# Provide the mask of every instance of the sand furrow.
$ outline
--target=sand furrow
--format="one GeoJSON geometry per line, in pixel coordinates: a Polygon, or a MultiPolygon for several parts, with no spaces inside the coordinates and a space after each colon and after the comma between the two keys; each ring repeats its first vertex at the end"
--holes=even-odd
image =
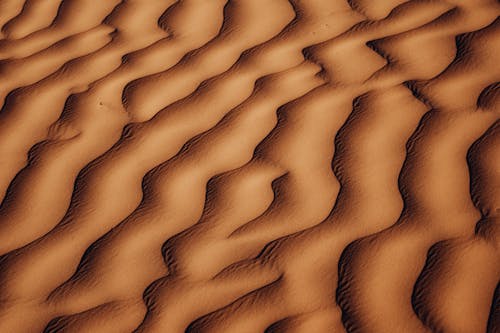
{"type": "Polygon", "coordinates": [[[116,0],[101,2],[97,7],[93,1],[85,0],[77,0],[73,1],[63,0],[58,10],[58,14],[52,24],[46,28],[42,29],[20,39],[4,39],[0,41],[0,59],[23,58],[40,51],[61,40],[77,33],[89,30],[100,25],[113,8],[122,1],[116,0]]]}
{"type": "MultiPolygon", "coordinates": [[[[420,318],[435,331],[469,332],[480,331],[487,331],[488,316],[492,319],[496,316],[495,309],[489,309],[494,303],[493,297],[500,273],[498,264],[500,260],[499,243],[498,193],[499,186],[498,177],[499,169],[491,168],[488,164],[492,162],[484,156],[491,156],[493,160],[498,160],[498,151],[494,147],[498,146],[499,134],[498,121],[477,141],[472,146],[468,153],[468,158],[471,177],[471,194],[477,208],[481,211],[482,217],[476,225],[474,234],[441,242],[433,246],[429,252],[426,265],[419,278],[415,287],[412,301],[415,309],[420,318]]],[[[488,332],[493,331],[491,327],[488,332]]]]}
{"type": "Polygon", "coordinates": [[[464,158],[467,148],[472,144],[474,137],[486,129],[494,118],[488,114],[461,112],[452,117],[436,112],[429,113],[414,137],[409,157],[421,160],[419,166],[407,160],[401,176],[402,189],[405,194],[405,208],[398,222],[392,227],[376,235],[357,241],[347,248],[343,256],[338,295],[339,301],[345,313],[345,319],[352,331],[384,332],[389,330],[426,331],[414,315],[409,301],[417,275],[422,268],[426,253],[430,246],[440,240],[456,237],[472,231],[478,214],[468,203],[468,176],[464,162],[461,169],[456,167],[464,158]],[[433,127],[452,121],[456,124],[452,128],[457,132],[448,134],[433,127]],[[432,140],[432,131],[441,138],[430,148],[427,140],[432,140]],[[375,273],[377,267],[384,267],[384,275],[375,273]],[[377,296],[385,293],[383,304],[377,296]],[[443,177],[453,172],[456,174],[453,178],[443,177]],[[370,262],[366,261],[366,253],[370,253],[370,262]],[[419,154],[419,146],[424,153],[426,158],[419,154]],[[391,321],[387,317],[389,313],[394,314],[391,321]],[[453,153],[459,155],[455,157],[445,155],[453,153]],[[366,315],[368,307],[372,316],[366,315]],[[456,193],[452,198],[447,193],[456,193]],[[388,302],[388,294],[393,295],[388,302]],[[377,307],[377,312],[373,312],[373,307],[377,307]],[[360,302],[351,302],[357,298],[360,302]],[[449,161],[447,167],[445,161],[449,161]],[[452,220],[452,224],[446,222],[452,220]]]}
{"type": "Polygon", "coordinates": [[[62,0],[27,0],[24,4],[22,11],[16,17],[12,19],[3,26],[2,29],[7,39],[21,39],[32,33],[49,26],[55,18],[62,0]],[[43,12],[43,16],[39,14],[43,12]]]}
{"type": "Polygon", "coordinates": [[[4,25],[15,17],[22,11],[25,1],[23,0],[5,0],[0,3],[0,27],[3,27],[0,31],[2,39],[6,38],[3,29],[4,25]]]}

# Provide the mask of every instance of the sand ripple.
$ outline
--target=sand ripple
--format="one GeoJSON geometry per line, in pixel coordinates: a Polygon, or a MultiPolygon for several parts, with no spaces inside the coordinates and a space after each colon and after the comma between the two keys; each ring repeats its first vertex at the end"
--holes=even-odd
{"type": "Polygon", "coordinates": [[[0,332],[264,332],[268,333],[355,332],[379,333],[406,332],[494,333],[500,330],[500,65],[500,3],[495,0],[105,0],[0,0],[0,332]]]}

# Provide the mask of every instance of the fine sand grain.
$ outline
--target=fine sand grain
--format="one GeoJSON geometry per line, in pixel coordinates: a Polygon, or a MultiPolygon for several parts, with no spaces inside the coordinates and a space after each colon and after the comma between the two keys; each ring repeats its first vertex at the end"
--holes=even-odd
{"type": "Polygon", "coordinates": [[[0,333],[34,332],[135,333],[341,333],[500,333],[500,1],[489,0],[0,0],[0,333]]]}

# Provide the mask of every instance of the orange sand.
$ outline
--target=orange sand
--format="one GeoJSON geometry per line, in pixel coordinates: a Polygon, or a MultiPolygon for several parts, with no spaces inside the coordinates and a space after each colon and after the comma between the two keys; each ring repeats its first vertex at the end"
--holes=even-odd
{"type": "Polygon", "coordinates": [[[334,332],[400,333],[427,332],[462,333],[500,332],[500,1],[489,0],[0,0],[0,333],[33,332],[91,332],[313,333],[334,332]]]}

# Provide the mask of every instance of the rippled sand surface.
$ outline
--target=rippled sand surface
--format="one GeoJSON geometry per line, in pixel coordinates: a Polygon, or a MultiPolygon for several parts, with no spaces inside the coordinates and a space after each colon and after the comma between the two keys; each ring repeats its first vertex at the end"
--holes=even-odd
{"type": "Polygon", "coordinates": [[[422,333],[500,333],[500,1],[491,0],[0,0],[0,332],[165,333],[199,332],[208,333],[422,333]]]}

